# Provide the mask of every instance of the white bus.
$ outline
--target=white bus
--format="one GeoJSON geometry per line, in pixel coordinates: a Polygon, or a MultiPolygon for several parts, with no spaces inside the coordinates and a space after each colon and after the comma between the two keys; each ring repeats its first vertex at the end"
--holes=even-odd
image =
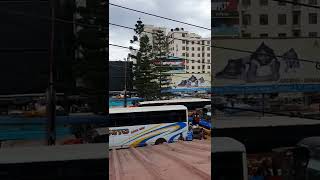
{"type": "Polygon", "coordinates": [[[189,111],[190,110],[194,110],[199,108],[203,108],[207,105],[211,105],[211,101],[210,99],[194,98],[185,98],[181,99],[175,99],[167,100],[151,101],[147,101],[139,102],[139,106],[141,107],[152,106],[172,105],[183,105],[187,107],[189,111]]]}
{"type": "Polygon", "coordinates": [[[115,108],[109,109],[109,118],[108,118],[110,126],[109,127],[109,149],[131,147],[144,146],[148,144],[160,144],[166,142],[170,143],[176,141],[180,138],[185,139],[187,135],[188,131],[188,121],[187,114],[188,112],[186,106],[177,105],[171,106],[159,106],[145,107],[123,108],[115,108]]]}

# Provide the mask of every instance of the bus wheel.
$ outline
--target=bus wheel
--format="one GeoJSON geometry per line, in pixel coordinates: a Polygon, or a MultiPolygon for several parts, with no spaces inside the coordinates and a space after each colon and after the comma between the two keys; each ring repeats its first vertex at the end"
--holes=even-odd
{"type": "Polygon", "coordinates": [[[162,144],[166,142],[166,140],[162,138],[159,138],[161,139],[157,139],[155,142],[155,146],[156,145],[162,144]]]}

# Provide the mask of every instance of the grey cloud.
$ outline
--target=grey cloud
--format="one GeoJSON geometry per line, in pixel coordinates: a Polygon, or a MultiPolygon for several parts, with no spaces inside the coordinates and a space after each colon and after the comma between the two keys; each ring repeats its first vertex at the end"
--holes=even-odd
{"type": "MultiPolygon", "coordinates": [[[[110,2],[112,3],[155,14],[162,16],[167,17],[197,25],[210,28],[211,18],[210,12],[211,12],[211,0],[125,0],[111,0],[110,2]]],[[[144,24],[151,24],[157,26],[165,27],[169,30],[176,27],[182,27],[188,31],[197,33],[205,37],[210,37],[211,32],[210,31],[162,19],[138,13],[112,6],[109,6],[109,22],[126,26],[132,27],[140,17],[144,24]]],[[[110,42],[121,45],[129,46],[131,44],[129,42],[134,34],[133,30],[125,29],[118,27],[110,26],[110,42]]],[[[125,49],[121,49],[114,47],[110,47],[109,56],[110,60],[121,59],[125,58],[129,51],[125,49]]]]}

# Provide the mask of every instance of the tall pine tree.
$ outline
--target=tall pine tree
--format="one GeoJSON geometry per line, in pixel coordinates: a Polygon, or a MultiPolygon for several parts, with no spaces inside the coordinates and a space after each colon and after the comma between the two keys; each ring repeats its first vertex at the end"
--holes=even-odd
{"type": "Polygon", "coordinates": [[[77,10],[80,16],[77,20],[78,23],[88,24],[93,26],[80,26],[80,29],[77,33],[77,39],[76,48],[79,54],[76,60],[74,67],[74,75],[80,79],[83,85],[81,89],[81,94],[86,95],[89,99],[89,104],[92,109],[94,113],[102,112],[106,112],[106,103],[107,95],[106,97],[107,87],[106,85],[107,81],[107,74],[108,74],[106,54],[107,48],[107,20],[106,15],[107,5],[105,0],[90,0],[86,2],[86,7],[78,7],[77,10]]]}
{"type": "Polygon", "coordinates": [[[136,90],[139,96],[147,100],[153,100],[159,98],[159,90],[158,73],[156,67],[153,62],[154,54],[152,50],[152,46],[150,43],[149,38],[144,32],[144,25],[140,19],[135,26],[135,32],[136,34],[130,42],[132,43],[138,42],[140,46],[138,50],[135,55],[130,56],[136,60],[136,62],[134,65],[134,79],[133,83],[136,90]]]}
{"type": "Polygon", "coordinates": [[[170,69],[169,65],[163,64],[164,61],[168,58],[169,58],[169,45],[168,38],[164,33],[163,31],[159,30],[154,34],[153,48],[154,58],[157,62],[156,71],[158,72],[159,78],[159,89],[158,96],[161,98],[168,98],[171,94],[167,92],[161,92],[170,88],[170,84],[169,80],[170,74],[167,73],[170,69]]]}

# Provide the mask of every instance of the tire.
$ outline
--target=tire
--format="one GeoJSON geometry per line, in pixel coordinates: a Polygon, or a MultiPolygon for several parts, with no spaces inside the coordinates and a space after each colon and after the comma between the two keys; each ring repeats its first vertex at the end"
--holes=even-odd
{"type": "Polygon", "coordinates": [[[156,145],[162,144],[166,142],[166,140],[162,138],[159,138],[161,139],[157,139],[155,142],[155,146],[156,145]]]}

